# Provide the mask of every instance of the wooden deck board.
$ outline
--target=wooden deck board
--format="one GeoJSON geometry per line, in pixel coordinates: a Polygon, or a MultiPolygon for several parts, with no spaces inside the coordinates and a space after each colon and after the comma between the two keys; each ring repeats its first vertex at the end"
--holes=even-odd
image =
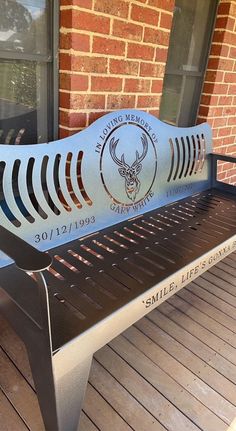
{"type": "MultiPolygon", "coordinates": [[[[225,259],[160,306],[95,354],[93,362],[80,425],[80,431],[226,431],[236,419],[236,252],[225,259]]],[[[0,317],[0,431],[44,431],[43,425],[25,348],[23,344],[5,321],[0,317]]]]}

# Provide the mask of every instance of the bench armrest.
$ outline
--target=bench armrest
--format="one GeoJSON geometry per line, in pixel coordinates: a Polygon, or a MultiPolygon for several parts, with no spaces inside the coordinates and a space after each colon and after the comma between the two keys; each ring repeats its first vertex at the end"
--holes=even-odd
{"type": "Polygon", "coordinates": [[[236,156],[224,155],[225,154],[213,153],[211,155],[212,158],[214,163],[216,163],[218,159],[219,160],[232,163],[236,163],[236,156]]]}
{"type": "Polygon", "coordinates": [[[50,266],[52,262],[51,257],[46,253],[39,251],[35,248],[2,226],[0,226],[0,250],[12,259],[14,260],[18,268],[24,271],[29,272],[36,272],[44,270],[50,266]]]}
{"type": "Polygon", "coordinates": [[[228,184],[221,181],[217,180],[217,162],[218,160],[231,163],[235,163],[236,165],[236,156],[226,155],[224,154],[212,153],[210,154],[211,158],[211,175],[212,187],[215,188],[228,192],[235,194],[236,194],[236,186],[234,185],[228,184]]]}

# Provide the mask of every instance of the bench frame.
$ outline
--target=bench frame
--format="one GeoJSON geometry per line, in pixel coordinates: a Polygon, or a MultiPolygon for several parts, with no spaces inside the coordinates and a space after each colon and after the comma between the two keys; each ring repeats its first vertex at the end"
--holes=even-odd
{"type": "MultiPolygon", "coordinates": [[[[99,349],[165,300],[224,257],[236,249],[236,233],[230,238],[192,262],[154,286],[146,292],[139,296],[88,329],[56,350],[53,346],[53,336],[51,328],[51,311],[47,283],[43,272],[52,264],[50,256],[36,249],[25,241],[29,239],[29,232],[24,228],[24,234],[21,240],[16,233],[17,229],[8,222],[0,228],[0,248],[11,260],[3,259],[3,265],[10,271],[12,259],[22,271],[33,273],[38,287],[40,314],[40,322],[35,322],[9,294],[6,290],[0,287],[0,310],[26,345],[33,376],[46,429],[50,431],[77,430],[93,354],[99,349]],[[203,268],[194,273],[194,269],[204,260],[208,263],[203,268]],[[159,294],[159,299],[149,305],[148,299],[159,294]],[[191,274],[191,280],[183,274],[191,274]]],[[[190,195],[198,189],[199,191],[213,187],[236,196],[236,187],[217,182],[217,160],[236,163],[236,158],[209,153],[210,139],[210,134],[208,140],[208,151],[206,159],[207,166],[205,171],[199,172],[199,179],[195,176],[191,193],[184,186],[193,179],[183,178],[183,185],[179,194],[172,196],[165,195],[166,202],[170,203],[190,195]]],[[[83,132],[68,140],[74,144],[76,140],[89,140],[96,129],[102,130],[115,117],[110,114],[93,126],[87,138],[83,132]]],[[[179,141],[185,131],[164,125],[149,115],[139,113],[157,135],[159,129],[169,127],[171,131],[177,133],[179,141]]],[[[159,205],[149,201],[145,207],[145,211],[164,205],[162,198],[159,205]]],[[[116,115],[137,115],[137,111],[122,111],[116,115]]],[[[204,127],[198,126],[198,136],[201,136],[202,130],[210,132],[204,127]]],[[[124,214],[119,214],[117,222],[125,219],[124,214]]],[[[99,228],[104,229],[103,222],[98,221],[99,228]]],[[[136,152],[136,160],[140,157],[141,151],[139,146],[139,153],[136,152]]],[[[167,172],[173,176],[174,170],[170,168],[167,172]]],[[[122,157],[116,159],[117,164],[122,162],[122,157]]],[[[94,147],[101,150],[96,141],[94,147]]],[[[34,237],[30,231],[30,243],[34,237]]],[[[62,140],[63,146],[67,145],[66,140],[62,140]]],[[[49,244],[45,245],[41,249],[47,249],[49,244]]],[[[169,145],[165,138],[164,145],[169,145]]],[[[108,224],[115,224],[108,219],[108,224]]],[[[160,136],[158,143],[164,138],[160,136]]],[[[72,197],[67,195],[67,201],[72,197]]],[[[177,167],[176,160],[172,161],[177,167]]],[[[23,153],[27,151],[24,146],[23,153]]],[[[67,211],[66,216],[71,215],[67,211]]],[[[96,135],[102,136],[101,132],[96,135]]],[[[116,156],[114,152],[113,161],[116,156]]],[[[140,208],[138,214],[142,213],[140,208]]]]}

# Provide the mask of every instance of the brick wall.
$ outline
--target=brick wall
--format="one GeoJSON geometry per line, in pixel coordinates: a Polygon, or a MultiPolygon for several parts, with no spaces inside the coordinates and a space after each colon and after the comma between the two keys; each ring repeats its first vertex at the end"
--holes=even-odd
{"type": "MultiPolygon", "coordinates": [[[[224,153],[230,153],[236,155],[236,0],[221,0],[218,9],[216,23],[208,64],[199,111],[199,115],[198,122],[206,121],[212,125],[214,141],[214,151],[224,153]]],[[[219,166],[219,179],[236,184],[236,166],[231,164],[221,163],[219,166]]]]}
{"type": "Polygon", "coordinates": [[[144,110],[158,116],[166,60],[174,5],[174,0],[60,0],[60,137],[68,136],[83,128],[105,113],[114,110],[124,108],[135,108],[144,110]]]}

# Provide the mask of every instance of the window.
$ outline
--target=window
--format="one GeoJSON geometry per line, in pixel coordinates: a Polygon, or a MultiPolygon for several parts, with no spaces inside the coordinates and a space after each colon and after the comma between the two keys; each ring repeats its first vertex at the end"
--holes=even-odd
{"type": "Polygon", "coordinates": [[[213,28],[216,12],[217,4],[217,0],[176,0],[175,5],[166,69],[160,111],[160,118],[168,123],[184,127],[195,124],[205,70],[213,28]]]}
{"type": "Polygon", "coordinates": [[[57,90],[53,99],[53,66],[53,46],[56,46],[56,38],[51,29],[55,28],[57,13],[56,1],[48,0],[0,0],[0,143],[11,144],[25,144],[41,142],[45,142],[55,137],[55,131],[57,127],[56,113],[53,117],[52,100],[54,100],[55,113],[57,110],[57,90]],[[54,16],[52,8],[54,6],[54,16]]]}

